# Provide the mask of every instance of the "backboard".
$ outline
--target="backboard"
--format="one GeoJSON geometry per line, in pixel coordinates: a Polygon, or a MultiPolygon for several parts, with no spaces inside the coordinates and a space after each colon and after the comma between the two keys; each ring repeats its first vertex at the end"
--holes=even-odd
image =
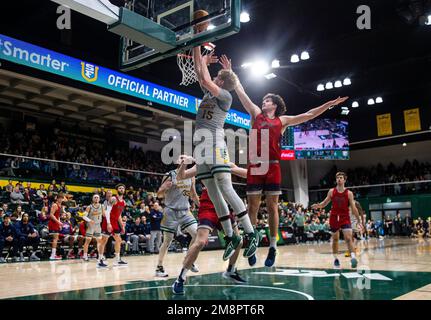
{"type": "Polygon", "coordinates": [[[241,0],[129,0],[124,8],[120,8],[118,22],[108,26],[109,30],[122,36],[120,43],[120,70],[125,71],[132,70],[175,55],[203,43],[212,42],[229,36],[239,32],[240,28],[240,22],[241,0]],[[196,34],[193,26],[207,20],[210,24],[206,31],[196,34]],[[193,19],[194,12],[198,10],[204,10],[208,12],[208,16],[197,20],[193,19]]]}

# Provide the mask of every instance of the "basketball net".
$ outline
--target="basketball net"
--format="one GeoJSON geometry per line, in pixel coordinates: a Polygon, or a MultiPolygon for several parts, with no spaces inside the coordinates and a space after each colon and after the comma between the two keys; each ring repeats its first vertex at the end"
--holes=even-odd
{"type": "MultiPolygon", "coordinates": [[[[195,71],[195,67],[193,59],[193,47],[192,49],[188,49],[177,55],[177,62],[178,66],[182,73],[182,81],[179,85],[188,86],[198,81],[196,72],[195,71]]],[[[202,45],[202,56],[207,55],[214,51],[216,46],[211,43],[206,43],[202,45]]]]}

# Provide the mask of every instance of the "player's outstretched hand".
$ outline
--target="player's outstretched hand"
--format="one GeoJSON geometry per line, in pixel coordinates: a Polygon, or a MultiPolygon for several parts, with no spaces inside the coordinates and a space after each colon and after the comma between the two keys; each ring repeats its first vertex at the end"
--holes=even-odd
{"type": "Polygon", "coordinates": [[[316,210],[320,208],[319,205],[320,204],[314,204],[310,207],[314,210],[316,210]]]}
{"type": "Polygon", "coordinates": [[[331,106],[331,108],[335,106],[339,105],[343,103],[350,98],[348,97],[338,97],[338,98],[329,102],[331,106]]]}
{"type": "Polygon", "coordinates": [[[214,52],[212,52],[202,57],[203,61],[206,65],[215,64],[213,63],[218,63],[219,61],[218,57],[214,55],[214,52]]]}
{"type": "Polygon", "coordinates": [[[230,60],[226,55],[222,55],[219,63],[220,63],[223,68],[224,69],[231,70],[232,68],[231,58],[230,60]]]}

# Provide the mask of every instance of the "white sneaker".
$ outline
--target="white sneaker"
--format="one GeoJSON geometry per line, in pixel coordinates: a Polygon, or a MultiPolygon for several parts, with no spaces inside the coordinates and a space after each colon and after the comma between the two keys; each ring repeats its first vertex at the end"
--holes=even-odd
{"type": "Polygon", "coordinates": [[[168,277],[168,275],[164,270],[163,266],[158,266],[156,270],[155,276],[156,275],[158,277],[168,277]]]}
{"type": "Polygon", "coordinates": [[[190,272],[198,273],[199,271],[198,267],[194,264],[192,265],[190,270],[192,271],[190,272]]]}

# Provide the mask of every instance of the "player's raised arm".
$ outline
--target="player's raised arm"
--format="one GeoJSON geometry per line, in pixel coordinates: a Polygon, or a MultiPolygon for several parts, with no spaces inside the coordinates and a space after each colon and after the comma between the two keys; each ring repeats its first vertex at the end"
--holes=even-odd
{"type": "Polygon", "coordinates": [[[192,168],[186,170],[187,166],[187,159],[191,160],[193,158],[185,156],[181,156],[180,159],[181,163],[179,168],[178,171],[177,178],[180,180],[184,180],[190,178],[195,177],[197,173],[197,168],[195,164],[192,168]]]}
{"type": "Polygon", "coordinates": [[[172,187],[172,180],[170,176],[168,177],[164,177],[163,181],[162,179],[162,184],[157,192],[157,197],[160,198],[164,198],[165,194],[166,191],[172,187]]]}
{"type": "MultiPolygon", "coordinates": [[[[251,116],[253,119],[257,117],[261,112],[261,110],[258,106],[254,104],[246,93],[241,83],[239,81],[238,84],[235,90],[242,104],[246,110],[251,116]]],[[[232,66],[231,61],[226,55],[222,55],[221,59],[220,60],[220,64],[222,65],[223,69],[232,70],[232,66]]]]}
{"type": "Polygon", "coordinates": [[[217,57],[215,57],[212,52],[211,54],[207,55],[203,57],[201,55],[201,62],[200,60],[201,65],[200,70],[200,78],[198,77],[200,85],[207,90],[215,97],[219,97],[221,90],[221,89],[212,79],[208,69],[208,65],[210,64],[218,61],[217,57]]]}
{"type": "Polygon", "coordinates": [[[315,118],[319,116],[332,107],[336,106],[344,102],[348,99],[348,97],[344,97],[342,98],[340,97],[334,100],[330,101],[329,101],[318,107],[312,109],[302,114],[294,116],[281,116],[280,118],[282,122],[283,127],[286,126],[292,126],[300,124],[306,122],[315,118]]]}
{"type": "Polygon", "coordinates": [[[327,196],[324,201],[320,203],[314,204],[310,207],[313,209],[320,209],[324,208],[331,202],[332,198],[333,189],[330,189],[328,192],[327,196]]]}

